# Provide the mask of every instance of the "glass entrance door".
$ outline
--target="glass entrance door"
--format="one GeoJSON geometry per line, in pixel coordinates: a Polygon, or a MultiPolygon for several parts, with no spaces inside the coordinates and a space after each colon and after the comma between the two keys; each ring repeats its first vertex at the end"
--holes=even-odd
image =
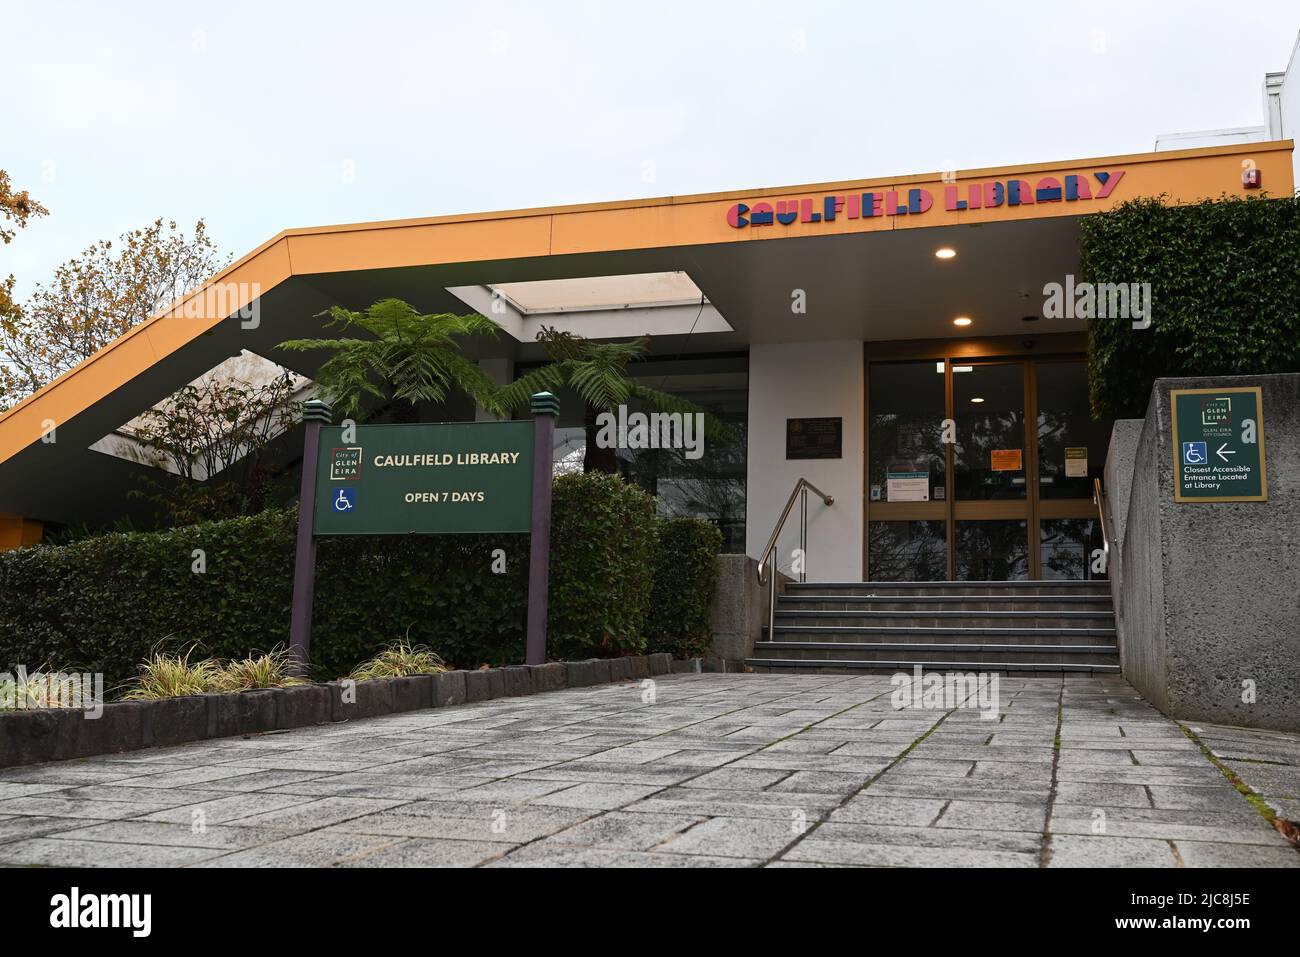
{"type": "Polygon", "coordinates": [[[951,450],[954,464],[953,539],[953,580],[968,581],[1029,579],[1031,559],[1028,534],[1033,490],[1027,481],[1028,468],[1026,362],[971,362],[950,365],[952,403],[950,413],[956,431],[951,450]]]}
{"type": "Polygon", "coordinates": [[[885,581],[1072,579],[1105,577],[1093,553],[1100,545],[1091,481],[1101,474],[1111,423],[1093,421],[1089,415],[1085,366],[1080,358],[957,359],[872,363],[868,369],[867,579],[885,581]]]}

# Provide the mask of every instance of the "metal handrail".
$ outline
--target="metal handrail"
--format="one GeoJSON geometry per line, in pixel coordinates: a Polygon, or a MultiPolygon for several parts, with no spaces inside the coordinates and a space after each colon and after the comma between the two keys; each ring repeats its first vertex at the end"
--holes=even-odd
{"type": "Polygon", "coordinates": [[[1108,558],[1111,538],[1105,512],[1103,486],[1100,478],[1094,478],[1093,489],[1093,503],[1097,506],[1103,540],[1103,552],[1108,558]]]}
{"type": "Polygon", "coordinates": [[[833,506],[834,498],[819,489],[805,478],[800,476],[760,556],[757,571],[759,585],[769,585],[769,608],[767,640],[773,640],[777,582],[771,560],[775,552],[777,541],[796,501],[800,501],[800,541],[801,561],[799,581],[806,581],[807,529],[807,495],[810,490],[820,497],[826,506],[833,506]]]}

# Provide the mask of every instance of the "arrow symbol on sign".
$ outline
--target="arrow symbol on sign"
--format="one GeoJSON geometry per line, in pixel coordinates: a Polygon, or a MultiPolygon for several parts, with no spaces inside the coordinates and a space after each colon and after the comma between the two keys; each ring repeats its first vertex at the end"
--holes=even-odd
{"type": "Polygon", "coordinates": [[[1227,462],[1230,460],[1226,457],[1229,455],[1237,454],[1236,450],[1229,450],[1226,452],[1227,447],[1226,442],[1216,450],[1216,454],[1224,461],[1227,462]]]}

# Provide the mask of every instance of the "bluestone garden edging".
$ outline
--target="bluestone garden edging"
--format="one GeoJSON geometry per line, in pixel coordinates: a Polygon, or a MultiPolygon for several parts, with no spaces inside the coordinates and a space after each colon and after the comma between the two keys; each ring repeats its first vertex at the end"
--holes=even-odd
{"type": "Polygon", "coordinates": [[[100,718],[90,720],[81,709],[25,709],[0,713],[0,768],[180,744],[205,739],[255,734],[506,697],[645,678],[673,671],[671,654],[661,654],[507,667],[347,682],[341,681],[221,694],[206,694],[174,698],[106,703],[100,718]]]}

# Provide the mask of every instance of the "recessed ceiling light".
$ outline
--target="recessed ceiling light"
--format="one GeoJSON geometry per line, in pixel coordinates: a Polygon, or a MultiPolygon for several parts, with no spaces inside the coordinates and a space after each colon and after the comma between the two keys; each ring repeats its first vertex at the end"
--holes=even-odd
{"type": "Polygon", "coordinates": [[[968,317],[962,316],[954,319],[953,324],[959,327],[965,327],[971,325],[973,321],[968,317]]]}
{"type": "Polygon", "coordinates": [[[978,404],[983,403],[985,400],[981,397],[974,397],[969,400],[973,403],[978,404]]]}
{"type": "Polygon", "coordinates": [[[943,260],[953,259],[956,255],[956,251],[949,247],[941,247],[935,251],[936,258],[943,260]]]}

